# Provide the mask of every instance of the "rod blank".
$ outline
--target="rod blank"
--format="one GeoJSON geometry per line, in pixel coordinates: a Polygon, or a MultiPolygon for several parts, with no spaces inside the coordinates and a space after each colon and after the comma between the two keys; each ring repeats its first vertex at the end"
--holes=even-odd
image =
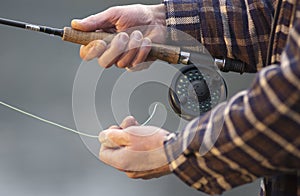
{"type": "Polygon", "coordinates": [[[0,18],[0,24],[16,27],[25,29],[40,32],[45,33],[62,37],[63,35],[63,29],[59,29],[45,26],[36,25],[23,22],[19,21],[12,20],[3,18],[0,18]]]}
{"type": "Polygon", "coordinates": [[[8,25],[10,26],[14,26],[20,28],[25,28],[26,24],[27,23],[12,20],[1,18],[0,19],[0,24],[8,25]]]}

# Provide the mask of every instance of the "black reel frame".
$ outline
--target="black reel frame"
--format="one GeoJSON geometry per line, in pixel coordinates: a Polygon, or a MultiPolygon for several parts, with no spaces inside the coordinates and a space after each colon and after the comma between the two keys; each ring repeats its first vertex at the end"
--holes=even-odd
{"type": "Polygon", "coordinates": [[[222,101],[226,100],[227,96],[227,87],[225,81],[218,71],[214,68],[208,66],[196,65],[193,64],[182,67],[174,77],[172,81],[171,85],[169,89],[169,103],[172,108],[178,115],[186,120],[191,120],[196,117],[205,113],[210,110],[215,106],[222,101]]]}

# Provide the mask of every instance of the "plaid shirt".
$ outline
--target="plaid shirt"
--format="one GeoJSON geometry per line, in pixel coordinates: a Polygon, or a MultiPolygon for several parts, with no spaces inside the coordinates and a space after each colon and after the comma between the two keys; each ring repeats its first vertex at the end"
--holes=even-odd
{"type": "MultiPolygon", "coordinates": [[[[260,70],[252,84],[248,89],[237,94],[226,103],[221,104],[206,114],[191,121],[185,129],[174,137],[170,137],[165,143],[165,148],[171,170],[188,185],[210,194],[219,194],[234,187],[251,182],[258,178],[280,174],[298,173],[300,177],[300,60],[300,2],[296,0],[290,0],[279,2],[269,2],[265,0],[256,1],[252,0],[165,0],[167,12],[167,25],[186,32],[196,38],[216,57],[228,57],[241,60],[245,62],[254,69],[260,70]]],[[[300,178],[294,182],[298,188],[297,195],[300,195],[300,178]]],[[[176,30],[171,37],[176,39],[176,30]]],[[[297,190],[293,190],[295,195],[297,190]]]]}

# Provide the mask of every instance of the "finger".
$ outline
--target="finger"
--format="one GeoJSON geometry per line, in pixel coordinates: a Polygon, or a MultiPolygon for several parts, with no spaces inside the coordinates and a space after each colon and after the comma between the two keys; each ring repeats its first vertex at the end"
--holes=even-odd
{"type": "Polygon", "coordinates": [[[144,171],[140,171],[126,172],[126,174],[129,178],[138,179],[136,178],[141,178],[146,180],[147,179],[157,178],[171,173],[169,166],[170,165],[164,165],[164,166],[151,170],[144,171]]]}
{"type": "Polygon", "coordinates": [[[72,20],[71,25],[72,28],[83,31],[94,31],[98,29],[102,29],[111,28],[115,26],[115,21],[118,17],[119,13],[116,9],[119,9],[117,8],[111,8],[109,9],[108,9],[95,15],[92,15],[83,19],[76,19],[72,20]]]}
{"type": "Polygon", "coordinates": [[[147,59],[149,52],[150,54],[151,48],[151,40],[147,37],[143,39],[141,46],[135,58],[132,63],[132,66],[135,67],[139,64],[143,62],[147,59]]]}
{"type": "Polygon", "coordinates": [[[134,72],[143,70],[149,68],[151,64],[151,62],[144,62],[139,64],[138,64],[133,67],[126,67],[125,69],[130,72],[134,72]]]}
{"type": "Polygon", "coordinates": [[[103,131],[100,133],[98,138],[100,143],[104,146],[108,148],[118,148],[120,147],[129,145],[129,135],[125,132],[119,129],[109,129],[104,131],[103,131]]]}
{"type": "Polygon", "coordinates": [[[126,153],[124,153],[124,148],[113,149],[111,148],[106,148],[106,147],[102,145],[99,152],[99,159],[103,162],[110,166],[114,167],[119,170],[124,170],[124,168],[127,168],[130,161],[129,159],[128,161],[128,154],[126,153]]]}
{"type": "Polygon", "coordinates": [[[120,125],[120,126],[122,129],[126,129],[127,127],[134,126],[138,126],[139,124],[133,116],[129,116],[125,118],[120,125]]]}
{"type": "Polygon", "coordinates": [[[109,129],[121,129],[121,127],[116,125],[113,125],[108,128],[109,129]]]}
{"type": "Polygon", "coordinates": [[[107,130],[105,131],[100,132],[99,136],[98,137],[99,142],[101,143],[103,147],[108,148],[119,148],[120,146],[111,141],[108,137],[107,130]]]}
{"type": "Polygon", "coordinates": [[[158,173],[142,172],[126,172],[126,175],[130,178],[134,179],[138,179],[140,178],[146,180],[154,178],[157,178],[161,176],[162,175],[158,173]]]}
{"type": "Polygon", "coordinates": [[[127,67],[130,65],[131,65],[132,60],[134,59],[140,46],[141,46],[143,37],[142,33],[139,31],[134,31],[130,36],[130,41],[129,39],[127,50],[125,54],[121,57],[120,58],[117,63],[117,66],[121,68],[127,67]]]}
{"type": "Polygon", "coordinates": [[[80,51],[80,57],[84,60],[88,61],[94,58],[101,56],[102,55],[106,48],[106,42],[105,42],[102,40],[95,40],[91,42],[86,46],[81,46],[80,51]]]}
{"type": "Polygon", "coordinates": [[[116,62],[118,58],[124,51],[127,45],[129,38],[127,34],[123,32],[115,36],[107,50],[99,57],[98,62],[100,66],[107,68],[111,66],[116,62]]]}

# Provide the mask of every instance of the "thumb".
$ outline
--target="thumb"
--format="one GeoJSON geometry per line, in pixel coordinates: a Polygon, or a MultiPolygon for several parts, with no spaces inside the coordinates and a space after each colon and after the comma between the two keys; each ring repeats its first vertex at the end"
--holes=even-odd
{"type": "Polygon", "coordinates": [[[129,144],[129,135],[125,132],[123,130],[117,129],[110,129],[100,132],[100,133],[98,138],[100,143],[104,146],[108,148],[118,148],[124,146],[128,146],[129,144]]]}
{"type": "Polygon", "coordinates": [[[111,28],[115,26],[115,21],[114,21],[117,17],[118,12],[112,12],[111,9],[109,9],[94,15],[92,15],[83,19],[73,19],[71,23],[71,27],[78,30],[85,31],[93,31],[103,29],[111,28]]]}
{"type": "Polygon", "coordinates": [[[133,116],[127,116],[122,122],[120,125],[121,128],[124,129],[125,129],[131,126],[138,126],[139,124],[133,116]]]}

